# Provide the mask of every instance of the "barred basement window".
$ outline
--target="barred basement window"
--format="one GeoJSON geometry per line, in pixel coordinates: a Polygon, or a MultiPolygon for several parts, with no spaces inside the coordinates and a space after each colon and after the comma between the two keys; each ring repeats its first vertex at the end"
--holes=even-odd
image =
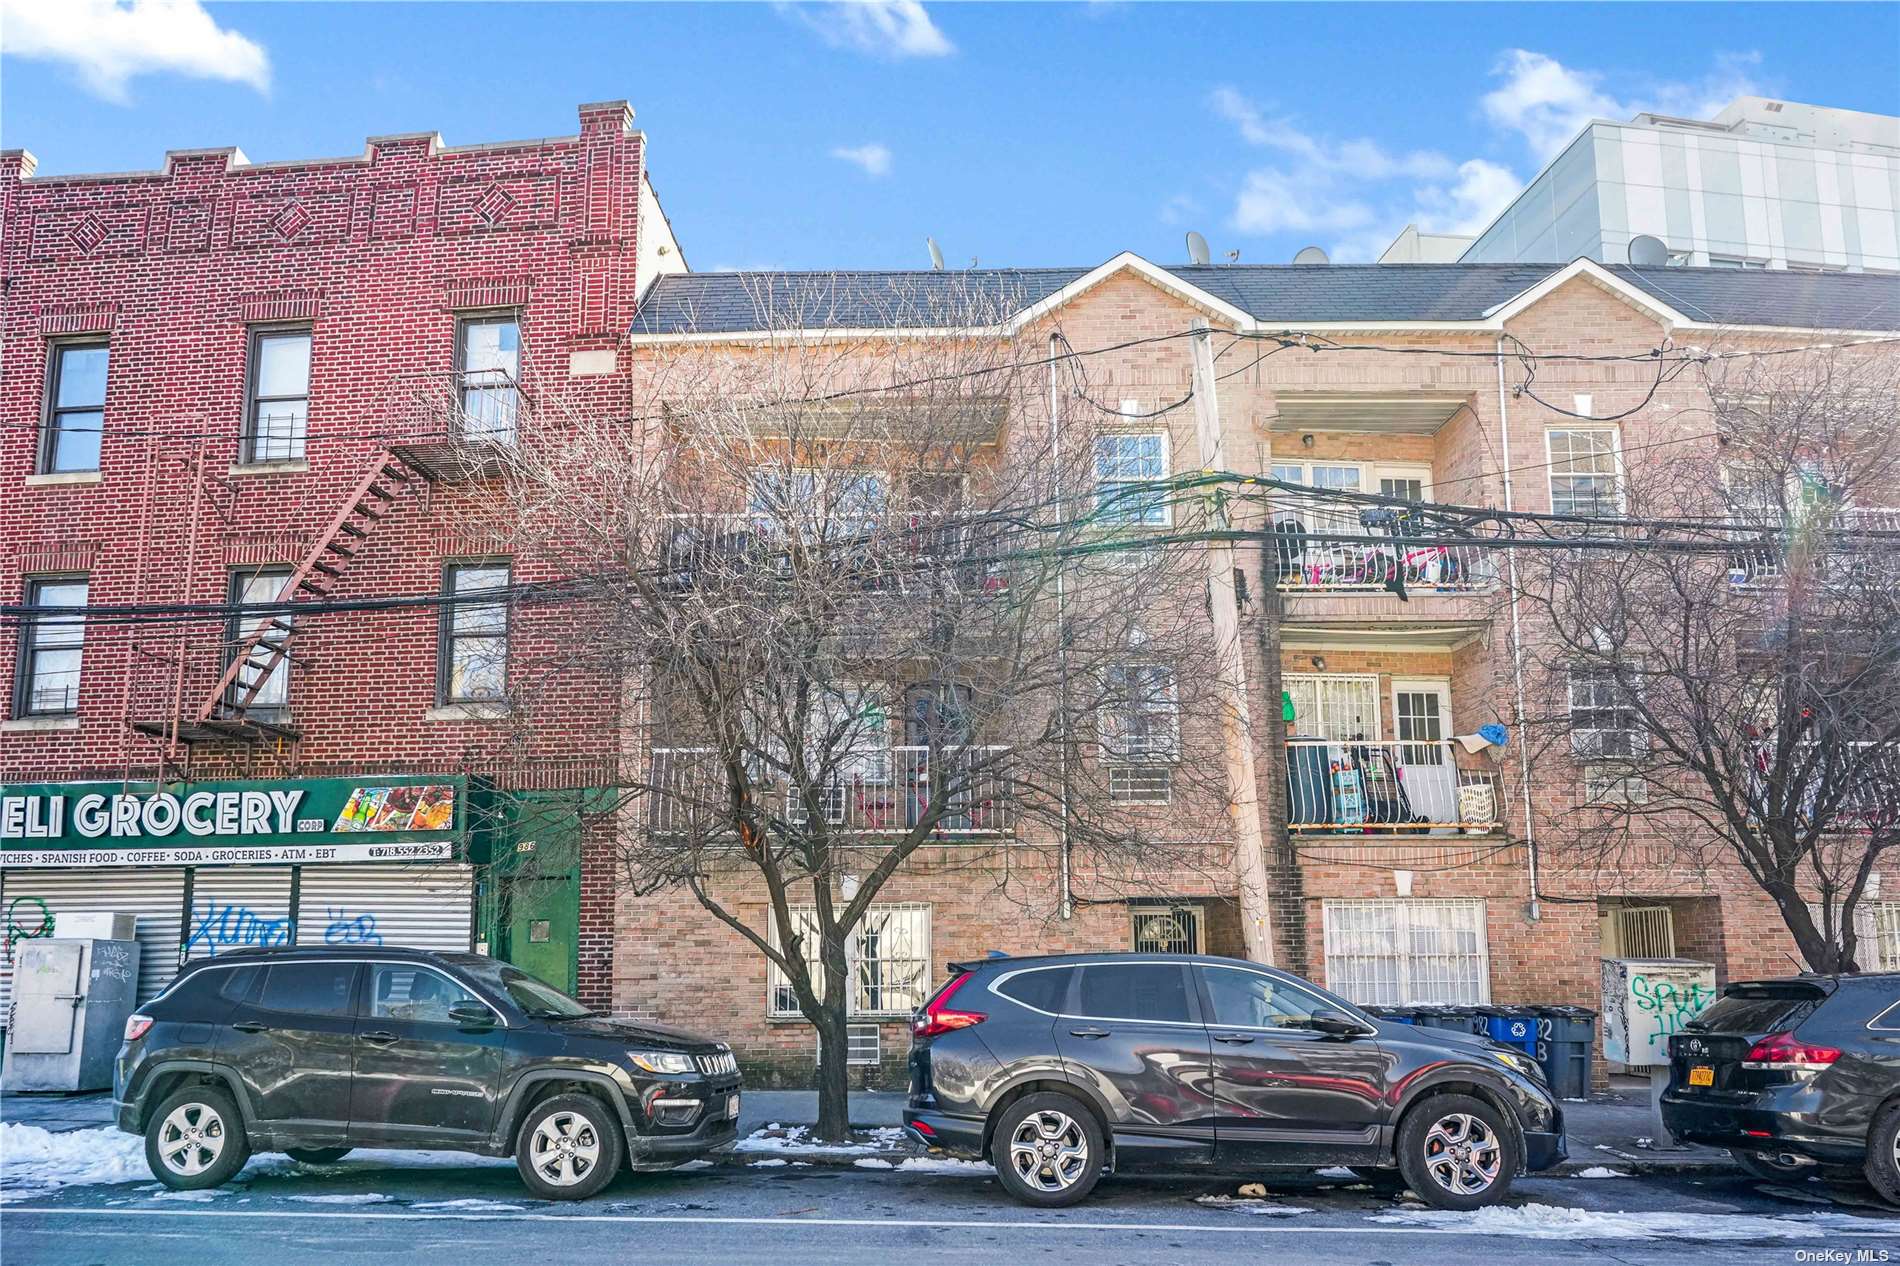
{"type": "Polygon", "coordinates": [[[1197,904],[1160,906],[1131,905],[1132,949],[1138,953],[1198,954],[1202,952],[1203,908],[1197,904]]]}
{"type": "Polygon", "coordinates": [[[1163,805],[1171,803],[1172,770],[1170,766],[1112,764],[1108,768],[1110,800],[1118,803],[1163,805]]]}
{"type": "MultiPolygon", "coordinates": [[[[846,977],[850,983],[849,1014],[907,1016],[922,1005],[928,995],[931,975],[929,956],[930,907],[926,902],[872,905],[846,944],[846,977]]],[[[801,940],[800,948],[815,986],[822,992],[821,950],[815,906],[790,906],[790,913],[801,940]]],[[[768,1014],[775,1016],[799,1016],[797,998],[788,977],[776,964],[768,963],[768,1014]]],[[[773,943],[782,944],[774,927],[773,943]]]]}
{"type": "Polygon", "coordinates": [[[1330,989],[1361,1005],[1453,1003],[1471,1004],[1489,1002],[1489,972],[1485,901],[1464,899],[1328,901],[1323,903],[1326,982],[1330,989]]]}

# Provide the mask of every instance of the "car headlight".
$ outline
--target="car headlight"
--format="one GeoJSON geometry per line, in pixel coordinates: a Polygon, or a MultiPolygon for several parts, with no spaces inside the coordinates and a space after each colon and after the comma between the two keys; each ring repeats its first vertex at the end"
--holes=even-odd
{"type": "Polygon", "coordinates": [[[695,1066],[691,1056],[685,1053],[664,1051],[631,1050],[626,1053],[634,1065],[648,1072],[659,1074],[687,1074],[695,1071],[695,1066]]]}
{"type": "Polygon", "coordinates": [[[1522,1075],[1539,1082],[1544,1080],[1542,1065],[1527,1055],[1509,1051],[1494,1051],[1489,1052],[1498,1061],[1522,1075]]]}

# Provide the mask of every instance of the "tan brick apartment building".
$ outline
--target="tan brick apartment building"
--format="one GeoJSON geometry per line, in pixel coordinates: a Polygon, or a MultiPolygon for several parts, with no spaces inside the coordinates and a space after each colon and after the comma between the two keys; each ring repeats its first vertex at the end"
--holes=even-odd
{"type": "MultiPolygon", "coordinates": [[[[1653,391],[1655,368],[1637,361],[1540,361],[1532,394],[1505,344],[1545,353],[1644,354],[1662,345],[1790,346],[1896,327],[1900,287],[1893,279],[1596,266],[1160,267],[1126,254],[1097,268],[944,274],[682,275],[663,278],[646,297],[631,334],[637,371],[688,347],[752,356],[771,346],[906,325],[892,316],[934,285],[987,286],[1015,297],[1005,333],[1034,343],[1056,332],[1083,358],[1096,396],[1127,416],[1103,477],[1163,477],[1200,467],[1193,410],[1177,407],[1192,383],[1188,341],[1163,337],[1207,321],[1218,368],[1222,463],[1234,473],[1439,502],[1537,511],[1574,509],[1639,463],[1665,459],[1695,435],[1696,382],[1683,379],[1653,391]],[[821,317],[792,332],[771,296],[792,293],[821,317]],[[1282,335],[1291,349],[1242,337],[1282,335]],[[1157,339],[1098,356],[1092,350],[1157,339]]],[[[1285,780],[1290,830],[1265,844],[1277,960],[1364,1002],[1554,1002],[1599,1005],[1600,954],[1677,955],[1713,962],[1722,978],[1785,970],[1792,945],[1771,905],[1738,875],[1636,867],[1604,885],[1535,871],[1539,828],[1582,796],[1587,769],[1565,756],[1528,762],[1522,741],[1474,751],[1451,739],[1516,717],[1511,612],[1498,583],[1505,552],[1477,544],[1425,551],[1303,541],[1299,534],[1343,531],[1338,510],[1287,496],[1236,516],[1282,531],[1238,555],[1250,596],[1242,616],[1259,780],[1285,780]],[[1262,690],[1263,600],[1277,589],[1281,603],[1279,668],[1291,718],[1277,735],[1281,704],[1262,690]],[[1342,806],[1327,771],[1345,748],[1364,771],[1364,803],[1342,806]],[[1403,600],[1385,582],[1404,578],[1403,600]]],[[[1083,949],[1181,949],[1243,953],[1230,831],[1206,839],[1207,865],[1101,884],[1113,897],[1090,901],[1091,875],[1077,875],[1074,913],[1061,917],[1054,870],[1020,859],[1014,891],[1042,882],[1041,903],[1000,899],[996,883],[951,843],[916,854],[879,905],[878,934],[854,947],[883,980],[916,979],[860,997],[854,1056],[892,1076],[906,1046],[901,1016],[956,958],[1083,949]]],[[[672,900],[622,898],[614,968],[615,1007],[680,1022],[719,1016],[756,1066],[808,1067],[812,1034],[737,937],[672,900]]],[[[762,894],[733,898],[752,927],[770,924],[762,894]]],[[[1202,823],[1208,806],[1176,802],[1167,812],[1202,823]]]]}

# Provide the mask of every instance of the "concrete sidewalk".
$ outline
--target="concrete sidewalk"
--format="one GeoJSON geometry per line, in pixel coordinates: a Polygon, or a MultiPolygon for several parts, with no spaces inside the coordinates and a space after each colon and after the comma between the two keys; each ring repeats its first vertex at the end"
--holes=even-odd
{"type": "MultiPolygon", "coordinates": [[[[1669,1172],[1731,1166],[1727,1153],[1697,1146],[1665,1151],[1656,1145],[1657,1129],[1646,1094],[1629,1086],[1584,1101],[1564,1103],[1570,1157],[1559,1173],[1601,1166],[1627,1172],[1669,1172]]],[[[30,1094],[0,1095],[0,1122],[31,1124],[56,1133],[113,1125],[110,1095],[102,1092],[82,1095],[30,1094]]],[[[816,1092],[784,1090],[748,1090],[744,1092],[740,1122],[742,1136],[771,1125],[809,1125],[817,1118],[816,1092]]],[[[851,1123],[862,1130],[901,1125],[905,1096],[899,1092],[854,1092],[851,1096],[851,1123]]]]}

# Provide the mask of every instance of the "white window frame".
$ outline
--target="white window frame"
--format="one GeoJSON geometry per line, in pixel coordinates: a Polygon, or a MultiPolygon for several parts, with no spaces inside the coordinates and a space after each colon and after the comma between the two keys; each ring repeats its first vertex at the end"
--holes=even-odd
{"type": "MultiPolygon", "coordinates": [[[[1376,743],[1383,740],[1383,703],[1379,674],[1317,673],[1285,673],[1282,685],[1313,683],[1315,704],[1321,714],[1316,731],[1289,735],[1290,740],[1322,740],[1333,744],[1376,743]],[[1371,705],[1370,732],[1360,736],[1341,736],[1327,733],[1325,686],[1342,686],[1349,684],[1368,688],[1371,705]]],[[[1304,727],[1308,722],[1303,717],[1298,723],[1304,727]]]]}
{"type": "Polygon", "coordinates": [[[1173,525],[1173,507],[1164,490],[1158,490],[1158,505],[1138,508],[1138,501],[1132,496],[1120,499],[1115,506],[1105,508],[1105,490],[1138,487],[1148,484],[1165,484],[1172,474],[1171,435],[1165,430],[1110,431],[1097,437],[1093,445],[1094,503],[1098,523],[1121,527],[1168,527],[1173,525]],[[1130,477],[1114,465],[1127,456],[1118,451],[1110,456],[1112,475],[1104,476],[1104,445],[1120,445],[1134,440],[1153,440],[1158,447],[1159,473],[1153,476],[1130,477]]]}
{"type": "MultiPolygon", "coordinates": [[[[87,616],[40,613],[22,619],[16,673],[17,679],[14,715],[19,718],[76,716],[83,677],[87,616]],[[59,691],[63,706],[46,706],[41,699],[52,697],[51,689],[41,685],[44,678],[67,675],[66,670],[41,670],[41,656],[56,656],[70,652],[76,658],[70,687],[59,691]]],[[[24,586],[27,607],[85,606],[90,604],[90,575],[51,574],[26,576],[24,586]],[[78,604],[48,602],[49,591],[61,588],[78,588],[78,604]]]]}
{"type": "Polygon", "coordinates": [[[1103,669],[1103,674],[1150,670],[1167,674],[1162,696],[1152,700],[1118,700],[1111,697],[1113,689],[1106,679],[1102,683],[1104,697],[1098,708],[1097,722],[1099,750],[1104,764],[1138,766],[1172,765],[1179,762],[1181,748],[1178,674],[1173,666],[1149,660],[1133,659],[1103,669]],[[1152,734],[1135,748],[1127,747],[1127,739],[1115,736],[1122,723],[1116,719],[1117,712],[1131,718],[1137,708],[1148,717],[1166,719],[1165,731],[1158,739],[1152,734]]]}
{"type": "Polygon", "coordinates": [[[1441,1003],[1480,1005],[1490,1002],[1490,968],[1487,903],[1482,898],[1391,898],[1323,901],[1323,945],[1327,988],[1360,1005],[1411,1005],[1441,1003]],[[1422,954],[1415,949],[1419,932],[1448,934],[1476,934],[1475,951],[1440,950],[1422,954]],[[1392,945],[1388,953],[1352,944],[1353,937],[1388,937],[1392,945]],[[1392,915],[1389,928],[1347,926],[1354,917],[1392,915]],[[1456,915],[1471,926],[1427,925],[1426,915],[1456,915]],[[1379,962],[1390,965],[1377,981],[1368,969],[1379,962]],[[1434,974],[1423,969],[1436,961],[1448,969],[1434,974]]]}
{"type": "MultiPolygon", "coordinates": [[[[912,983],[870,985],[865,975],[867,930],[864,923],[853,929],[846,942],[846,974],[851,994],[846,1003],[848,1016],[906,1017],[929,997],[931,981],[931,905],[926,902],[873,903],[866,911],[866,923],[884,916],[905,916],[911,923],[910,932],[916,939],[906,954],[884,954],[885,971],[912,972],[912,983]],[[872,988],[914,997],[915,1005],[873,1007],[868,1001],[872,988]]],[[[767,960],[766,1014],[775,1018],[801,1018],[795,1000],[785,1007],[780,1000],[791,996],[790,980],[777,964],[767,960]]],[[[807,904],[789,906],[791,916],[800,922],[805,933],[804,954],[816,986],[822,991],[822,971],[819,958],[820,948],[815,930],[816,906],[807,904]]],[[[781,944],[775,916],[768,921],[773,945],[781,944]]]]}
{"type": "Polygon", "coordinates": [[[1621,514],[1624,507],[1625,472],[1621,444],[1621,429],[1613,425],[1595,425],[1581,422],[1575,425],[1547,427],[1544,431],[1548,494],[1552,513],[1575,514],[1621,514]],[[1607,510],[1600,504],[1588,511],[1576,509],[1574,491],[1565,494],[1570,504],[1565,508],[1559,509],[1558,479],[1602,479],[1607,472],[1592,470],[1559,469],[1554,447],[1554,436],[1561,434],[1585,433],[1609,434],[1610,439],[1610,471],[1606,475],[1612,481],[1610,504],[1607,510]]]}
{"type": "MultiPolygon", "coordinates": [[[[1580,673],[1607,680],[1613,688],[1620,689],[1623,685],[1612,669],[1592,666],[1581,669],[1573,665],[1565,674],[1566,696],[1566,716],[1568,720],[1573,754],[1580,760],[1593,764],[1605,761],[1641,759],[1647,753],[1649,744],[1646,732],[1635,717],[1636,705],[1634,697],[1627,704],[1614,701],[1605,706],[1592,699],[1580,710],[1577,693],[1580,673]],[[1629,712],[1634,723],[1631,728],[1583,727],[1578,725],[1575,718],[1579,710],[1593,712],[1629,712]],[[1627,737],[1620,750],[1608,750],[1602,736],[1623,735],[1627,737]]],[[[1629,688],[1633,696],[1640,690],[1640,685],[1633,683],[1629,688]]]]}

